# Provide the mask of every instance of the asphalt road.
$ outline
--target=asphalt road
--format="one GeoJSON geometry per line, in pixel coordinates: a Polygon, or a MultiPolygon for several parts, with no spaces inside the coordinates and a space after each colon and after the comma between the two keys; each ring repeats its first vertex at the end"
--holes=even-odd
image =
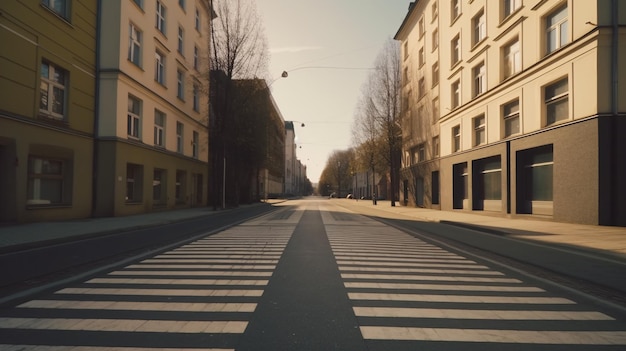
{"type": "Polygon", "coordinates": [[[66,350],[73,346],[83,350],[160,348],[174,350],[197,349],[222,350],[514,350],[626,350],[626,320],[621,312],[517,270],[446,244],[419,238],[395,227],[346,210],[327,201],[294,202],[278,211],[164,251],[66,285],[32,296],[21,304],[0,309],[0,349],[66,350]]]}

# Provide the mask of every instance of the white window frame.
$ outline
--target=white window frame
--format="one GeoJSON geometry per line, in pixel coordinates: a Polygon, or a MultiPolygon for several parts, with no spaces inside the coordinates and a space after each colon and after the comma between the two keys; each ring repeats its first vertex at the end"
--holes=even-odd
{"type": "Polygon", "coordinates": [[[472,20],[473,32],[473,45],[476,45],[482,41],[486,38],[486,18],[484,9],[481,9],[474,17],[472,20]]]}
{"type": "Polygon", "coordinates": [[[565,77],[545,86],[543,90],[544,94],[544,100],[546,120],[546,126],[553,125],[569,119],[569,81],[568,77],[565,77]],[[550,111],[551,107],[564,104],[567,108],[567,112],[566,115],[559,118],[557,115],[551,116],[550,111]],[[563,84],[564,82],[567,87],[567,91],[557,94],[549,96],[548,95],[549,90],[554,87],[563,84]]]}
{"type": "Polygon", "coordinates": [[[472,69],[473,81],[473,97],[476,97],[480,95],[486,93],[487,89],[486,66],[484,61],[477,65],[472,69]]]}
{"type": "Polygon", "coordinates": [[[520,112],[519,107],[520,109],[519,99],[515,99],[507,103],[502,106],[503,126],[503,134],[505,138],[507,138],[521,133],[521,127],[520,112]],[[517,122],[517,131],[513,131],[509,126],[517,122]]]}
{"type": "Polygon", "coordinates": [[[177,50],[180,54],[184,56],[184,28],[181,26],[179,26],[178,29],[178,39],[177,50]]]}
{"type": "Polygon", "coordinates": [[[184,124],[180,122],[176,122],[176,129],[177,147],[176,151],[181,154],[184,153],[184,124]]]}
{"type": "Polygon", "coordinates": [[[64,18],[65,19],[69,19],[69,5],[67,0],[41,0],[41,4],[45,7],[51,11],[64,18]]]}
{"type": "Polygon", "coordinates": [[[520,72],[522,68],[521,44],[517,38],[509,43],[503,48],[504,80],[520,72]]]}
{"type": "Polygon", "coordinates": [[[521,4],[522,0],[503,0],[503,18],[507,18],[508,17],[517,11],[521,6],[521,4]]]}
{"type": "Polygon", "coordinates": [[[193,88],[193,110],[197,112],[199,112],[200,108],[200,91],[198,83],[194,83],[193,88]]]}
{"type": "Polygon", "coordinates": [[[47,61],[43,61],[40,67],[41,72],[40,73],[40,98],[39,111],[47,117],[53,118],[59,120],[64,120],[66,113],[66,92],[69,79],[69,72],[47,61]],[[44,75],[46,70],[47,72],[47,76],[44,75]]]}
{"type": "Polygon", "coordinates": [[[163,85],[165,85],[165,79],[166,75],[165,66],[165,55],[160,52],[159,50],[155,51],[155,81],[163,85]]]}
{"type": "Polygon", "coordinates": [[[454,66],[461,61],[461,45],[460,34],[458,34],[452,39],[451,44],[451,60],[452,58],[451,66],[454,66]]]}
{"type": "Polygon", "coordinates": [[[201,29],[201,17],[200,12],[198,8],[196,8],[195,11],[194,19],[195,21],[195,28],[199,33],[201,29]]]}
{"type": "Polygon", "coordinates": [[[185,75],[183,71],[179,69],[178,71],[177,69],[177,97],[182,100],[184,101],[184,85],[185,75]]]}
{"type": "Polygon", "coordinates": [[[127,124],[127,133],[128,137],[135,139],[140,139],[141,135],[141,115],[142,101],[139,99],[129,94],[128,99],[127,124]]]}
{"type": "Polygon", "coordinates": [[[164,138],[165,134],[166,116],[167,115],[163,112],[156,109],[155,110],[154,135],[154,142],[155,146],[161,147],[165,147],[165,142],[164,138]]]}
{"type": "Polygon", "coordinates": [[[545,18],[545,26],[546,54],[551,54],[567,44],[569,40],[568,27],[569,29],[568,7],[566,3],[550,13],[545,18]],[[552,20],[559,17],[561,14],[563,17],[551,24],[552,20]],[[554,32],[554,43],[552,43],[551,36],[554,32]]]}
{"type": "Polygon", "coordinates": [[[486,144],[486,119],[484,114],[472,118],[472,123],[474,134],[473,132],[474,142],[474,146],[478,146],[481,145],[486,144]]]}
{"type": "Polygon", "coordinates": [[[134,24],[130,22],[129,29],[129,43],[128,60],[141,68],[141,61],[142,31],[134,24]]]}
{"type": "Polygon", "coordinates": [[[192,136],[192,157],[197,159],[199,156],[199,134],[197,131],[193,131],[192,136]]]}
{"type": "Polygon", "coordinates": [[[458,79],[451,84],[451,103],[452,109],[458,108],[461,104],[461,99],[460,80],[458,79]]]}
{"type": "Polygon", "coordinates": [[[451,22],[454,22],[461,14],[461,1],[459,0],[451,0],[451,22]]]}
{"type": "Polygon", "coordinates": [[[457,152],[461,151],[461,130],[460,125],[456,125],[452,127],[452,152],[457,152]]]}
{"type": "Polygon", "coordinates": [[[156,22],[155,26],[161,33],[165,35],[166,33],[166,13],[167,9],[166,8],[163,4],[161,0],[157,0],[156,3],[156,22]]]}

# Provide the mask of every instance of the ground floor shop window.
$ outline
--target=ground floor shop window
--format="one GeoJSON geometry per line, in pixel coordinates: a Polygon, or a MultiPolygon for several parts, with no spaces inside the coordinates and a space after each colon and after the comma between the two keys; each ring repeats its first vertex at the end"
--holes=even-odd
{"type": "Polygon", "coordinates": [[[166,171],[162,169],[154,169],[153,174],[153,180],[152,184],[153,194],[153,200],[154,204],[161,204],[166,203],[165,194],[166,196],[166,186],[165,182],[166,178],[166,171]]]}
{"type": "Polygon", "coordinates": [[[70,203],[70,196],[68,192],[71,188],[68,176],[69,172],[68,161],[61,159],[31,156],[28,161],[28,167],[27,204],[32,205],[45,205],[70,203]]]}
{"type": "Polygon", "coordinates": [[[431,195],[432,199],[431,201],[433,205],[436,205],[440,203],[440,186],[439,171],[433,171],[431,174],[431,195]]]}
{"type": "Polygon", "coordinates": [[[517,152],[517,213],[527,214],[553,215],[553,171],[554,167],[553,154],[553,144],[517,152]]]}
{"type": "Polygon", "coordinates": [[[492,157],[473,161],[473,169],[474,173],[473,180],[473,210],[502,211],[502,180],[501,159],[500,155],[492,157]]]}
{"type": "Polygon", "coordinates": [[[133,203],[142,202],[143,174],[143,166],[129,163],[126,170],[126,202],[133,203]]]}
{"type": "Polygon", "coordinates": [[[176,172],[175,193],[175,198],[177,203],[184,203],[185,201],[185,194],[186,176],[186,172],[184,171],[180,171],[180,170],[176,172]]]}
{"type": "Polygon", "coordinates": [[[468,207],[467,203],[468,195],[468,166],[467,162],[466,162],[453,165],[453,209],[462,209],[468,207]]]}

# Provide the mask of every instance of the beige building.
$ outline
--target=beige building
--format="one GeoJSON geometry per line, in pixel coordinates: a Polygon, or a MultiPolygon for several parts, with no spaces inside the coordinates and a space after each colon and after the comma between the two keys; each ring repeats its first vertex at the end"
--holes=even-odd
{"type": "Polygon", "coordinates": [[[481,211],[514,216],[530,216],[568,222],[626,226],[626,142],[620,137],[626,130],[626,28],[626,4],[621,1],[597,0],[501,0],[432,0],[414,2],[396,36],[403,46],[405,85],[403,178],[409,191],[401,192],[407,203],[450,210],[481,211]]]}
{"type": "Polygon", "coordinates": [[[97,2],[84,0],[64,1],[0,1],[0,135],[0,222],[26,222],[90,217],[92,209],[93,176],[92,172],[96,66],[97,2]]]}
{"type": "Polygon", "coordinates": [[[100,21],[107,26],[100,33],[97,121],[96,130],[96,178],[97,184],[95,216],[115,216],[162,210],[206,205],[208,174],[208,128],[209,22],[213,16],[208,0],[118,0],[103,2],[100,21]]]}

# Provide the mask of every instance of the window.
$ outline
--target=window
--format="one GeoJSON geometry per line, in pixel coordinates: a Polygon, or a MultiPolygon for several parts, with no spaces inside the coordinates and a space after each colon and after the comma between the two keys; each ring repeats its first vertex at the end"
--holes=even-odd
{"type": "Polygon", "coordinates": [[[546,53],[549,54],[557,50],[568,43],[568,28],[567,7],[566,5],[559,8],[546,17],[546,53]]]}
{"type": "Polygon", "coordinates": [[[439,37],[438,30],[439,29],[435,28],[432,33],[432,51],[436,50],[438,47],[439,41],[439,37]]]}
{"type": "Polygon", "coordinates": [[[60,16],[66,19],[70,18],[69,17],[69,10],[67,2],[67,0],[42,0],[41,2],[43,6],[44,6],[60,16]]]}
{"type": "Polygon", "coordinates": [[[460,9],[461,3],[460,5],[460,0],[451,0],[451,21],[453,22],[460,16],[461,12],[461,7],[460,9]]]}
{"type": "Polygon", "coordinates": [[[155,110],[154,134],[154,143],[155,145],[160,147],[164,147],[164,138],[165,118],[166,118],[165,113],[162,112],[158,110],[155,110]]]}
{"type": "Polygon", "coordinates": [[[504,79],[508,78],[517,73],[521,71],[522,66],[521,59],[521,54],[520,45],[517,37],[515,40],[507,45],[503,48],[504,64],[504,79]]]}
{"type": "Polygon", "coordinates": [[[439,82],[439,64],[440,63],[436,62],[432,65],[432,86],[435,87],[439,82]]]}
{"type": "Polygon", "coordinates": [[[184,10],[185,8],[185,0],[179,0],[178,2],[180,7],[184,10]]]}
{"type": "Polygon", "coordinates": [[[143,0],[133,0],[133,1],[138,7],[143,9],[143,0]]]}
{"type": "Polygon", "coordinates": [[[156,50],[155,55],[155,81],[163,85],[165,84],[165,59],[163,54],[156,50]]]}
{"type": "Polygon", "coordinates": [[[166,188],[165,184],[166,176],[166,170],[160,169],[154,169],[153,173],[152,190],[152,199],[155,204],[161,204],[166,202],[165,197],[166,192],[164,191],[166,188]]]}
{"type": "Polygon", "coordinates": [[[142,33],[135,25],[131,23],[129,27],[129,44],[128,59],[136,65],[141,67],[141,49],[142,33]]]}
{"type": "Polygon", "coordinates": [[[186,179],[186,172],[184,171],[177,170],[176,174],[175,187],[175,199],[177,203],[184,203],[185,201],[185,195],[186,189],[185,191],[186,179]]]}
{"type": "Polygon", "coordinates": [[[182,55],[184,55],[184,30],[180,25],[178,28],[178,44],[177,48],[178,52],[182,55]]]}
{"type": "Polygon", "coordinates": [[[431,10],[432,19],[435,20],[438,16],[438,8],[436,0],[432,5],[431,10]]]}
{"type": "Polygon", "coordinates": [[[425,33],[425,25],[424,18],[423,16],[419,19],[418,24],[418,29],[419,37],[421,38],[425,33]]]}
{"type": "Polygon", "coordinates": [[[521,1],[523,0],[503,0],[504,2],[504,9],[503,14],[505,19],[506,18],[512,14],[518,9],[521,7],[521,1]]]}
{"type": "Polygon", "coordinates": [[[518,151],[516,156],[517,162],[517,172],[516,176],[518,180],[517,193],[517,213],[530,214],[553,215],[553,194],[554,170],[553,145],[546,145],[534,148],[518,151]]]}
{"type": "Polygon", "coordinates": [[[459,62],[461,58],[460,37],[461,36],[457,34],[452,40],[451,45],[451,58],[452,60],[451,65],[453,66],[459,62]]]}
{"type": "Polygon", "coordinates": [[[201,19],[200,12],[196,7],[195,14],[195,29],[198,31],[202,30],[201,29],[201,19]]]}
{"type": "Polygon", "coordinates": [[[474,141],[474,146],[476,146],[481,145],[486,143],[486,137],[485,116],[483,115],[476,117],[473,119],[474,141]]]}
{"type": "Polygon", "coordinates": [[[439,137],[437,136],[432,138],[433,157],[435,157],[436,158],[440,156],[440,146],[439,137]]]}
{"type": "Polygon", "coordinates": [[[544,94],[545,94],[546,116],[546,125],[548,126],[560,121],[565,120],[569,118],[568,97],[568,79],[566,78],[545,87],[544,94]]]}
{"type": "Polygon", "coordinates": [[[419,79],[418,86],[418,93],[420,98],[424,96],[426,94],[425,79],[424,77],[423,77],[419,79]]]}
{"type": "Polygon", "coordinates": [[[142,193],[143,166],[129,163],[126,170],[126,202],[132,202],[136,203],[142,201],[142,193]]]}
{"type": "Polygon", "coordinates": [[[179,153],[183,153],[184,149],[183,150],[184,142],[184,127],[182,123],[177,121],[176,126],[177,146],[177,152],[179,153]]]}
{"type": "Polygon", "coordinates": [[[419,49],[418,57],[418,61],[419,67],[423,66],[425,63],[425,56],[424,49],[423,47],[419,49]]]}
{"type": "Polygon", "coordinates": [[[403,57],[405,61],[408,57],[408,41],[405,41],[403,45],[403,57]]]}
{"type": "Polygon", "coordinates": [[[482,62],[473,68],[473,79],[474,83],[473,88],[473,96],[475,97],[486,92],[487,88],[486,72],[486,68],[484,62],[482,62]]]}
{"type": "Polygon", "coordinates": [[[48,62],[42,62],[40,76],[41,80],[40,85],[40,112],[48,117],[60,120],[64,119],[66,102],[65,99],[65,93],[68,82],[68,72],[48,62]]]}
{"type": "Polygon", "coordinates": [[[504,138],[520,133],[520,127],[519,104],[519,100],[515,100],[503,105],[502,110],[504,125],[504,138]]]}
{"type": "Polygon", "coordinates": [[[64,192],[70,189],[69,184],[65,184],[69,180],[65,173],[67,161],[60,159],[50,158],[35,156],[28,157],[28,172],[27,205],[39,205],[60,204],[66,202],[70,199],[64,196],[64,192]]]}
{"type": "Polygon", "coordinates": [[[456,164],[453,165],[453,209],[461,209],[469,207],[467,203],[468,195],[468,167],[466,162],[462,163],[456,164]]]}
{"type": "Polygon", "coordinates": [[[501,156],[494,156],[492,157],[476,160],[472,162],[473,176],[473,210],[480,210],[500,211],[502,207],[501,198],[502,200],[502,181],[501,156]]]}
{"type": "Polygon", "coordinates": [[[193,65],[194,69],[198,70],[199,66],[199,51],[198,47],[194,45],[194,50],[193,65]]]}
{"type": "Polygon", "coordinates": [[[473,44],[475,45],[482,41],[486,36],[486,24],[485,13],[482,8],[477,15],[472,19],[473,33],[473,44]]]}
{"type": "Polygon", "coordinates": [[[177,73],[177,97],[182,100],[184,100],[184,73],[180,70],[178,70],[177,73]]]}
{"type": "Polygon", "coordinates": [[[410,159],[411,165],[413,165],[426,160],[425,149],[425,144],[421,144],[411,149],[411,161],[410,159]]]}
{"type": "Polygon", "coordinates": [[[192,148],[192,155],[194,158],[198,158],[199,156],[199,134],[197,131],[193,131],[192,148]]]}
{"type": "Polygon", "coordinates": [[[461,97],[460,86],[460,80],[457,80],[452,83],[451,90],[452,102],[451,100],[452,105],[452,109],[456,108],[460,106],[461,97]]]}
{"type": "Polygon", "coordinates": [[[128,137],[136,138],[140,138],[140,125],[141,105],[141,101],[135,97],[129,96],[128,99],[127,129],[128,137]]]}
{"type": "Polygon", "coordinates": [[[439,118],[439,98],[437,97],[433,99],[432,100],[432,109],[433,123],[435,123],[439,118]]]}
{"type": "Polygon", "coordinates": [[[193,87],[193,107],[194,111],[198,112],[200,108],[200,90],[198,84],[194,84],[193,87]]]}
{"type": "Polygon", "coordinates": [[[457,125],[452,128],[452,150],[453,152],[457,152],[461,150],[461,134],[460,125],[457,125]]]}
{"type": "Polygon", "coordinates": [[[440,178],[439,171],[433,171],[431,174],[431,197],[432,195],[431,201],[433,205],[439,204],[440,200],[440,178]]]}
{"type": "Polygon", "coordinates": [[[156,3],[156,27],[161,33],[165,34],[166,30],[166,9],[163,5],[161,1],[157,0],[156,3]]]}
{"type": "Polygon", "coordinates": [[[403,77],[404,83],[405,85],[409,83],[409,80],[408,67],[404,67],[403,72],[403,77]]]}

